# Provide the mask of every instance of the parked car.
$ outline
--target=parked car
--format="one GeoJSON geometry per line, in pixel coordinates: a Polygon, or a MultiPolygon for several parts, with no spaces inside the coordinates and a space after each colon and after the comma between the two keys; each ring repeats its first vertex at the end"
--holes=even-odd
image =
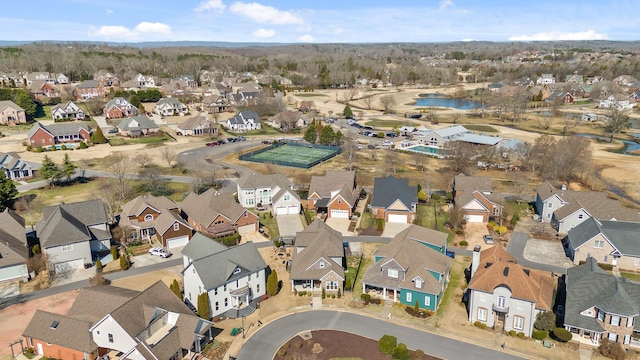
{"type": "Polygon", "coordinates": [[[163,258],[167,258],[171,256],[172,254],[170,251],[165,249],[161,247],[154,247],[149,250],[149,254],[156,256],[162,257],[163,258]]]}
{"type": "Polygon", "coordinates": [[[263,140],[262,143],[263,144],[271,144],[271,141],[267,140],[263,140]]]}
{"type": "Polygon", "coordinates": [[[394,132],[389,132],[385,134],[387,137],[397,137],[398,135],[394,132]]]}
{"type": "Polygon", "coordinates": [[[236,141],[246,141],[246,137],[242,136],[240,136],[236,138],[236,141]]]}
{"type": "Polygon", "coordinates": [[[557,310],[556,312],[559,317],[565,316],[564,315],[564,305],[560,304],[558,305],[557,306],[557,310]]]}
{"type": "Polygon", "coordinates": [[[218,145],[217,141],[215,142],[211,142],[204,144],[208,147],[210,147],[218,145]]]}
{"type": "Polygon", "coordinates": [[[484,235],[483,238],[486,244],[490,244],[488,245],[494,244],[494,240],[491,235],[484,235]]]}
{"type": "Polygon", "coordinates": [[[108,132],[108,134],[116,134],[118,132],[117,129],[109,129],[108,132]]]}
{"type": "Polygon", "coordinates": [[[358,144],[357,147],[357,149],[364,149],[364,146],[362,144],[358,144]]]}
{"type": "Polygon", "coordinates": [[[382,146],[391,146],[393,143],[389,140],[385,140],[382,142],[382,146]]]}

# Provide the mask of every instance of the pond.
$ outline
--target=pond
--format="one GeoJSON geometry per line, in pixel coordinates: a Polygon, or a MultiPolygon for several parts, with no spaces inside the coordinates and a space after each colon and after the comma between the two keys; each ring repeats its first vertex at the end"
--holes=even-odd
{"type": "Polygon", "coordinates": [[[420,94],[414,105],[416,106],[431,107],[441,107],[452,108],[460,110],[465,110],[478,109],[483,107],[480,103],[471,100],[456,98],[449,98],[441,94],[435,93],[437,94],[420,94]]]}

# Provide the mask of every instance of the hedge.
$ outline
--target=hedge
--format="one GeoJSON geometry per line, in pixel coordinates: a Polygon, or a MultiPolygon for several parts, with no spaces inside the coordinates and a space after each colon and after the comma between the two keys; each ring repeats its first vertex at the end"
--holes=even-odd
{"type": "Polygon", "coordinates": [[[546,338],[548,334],[547,331],[541,330],[534,330],[532,334],[532,337],[536,340],[542,340],[546,338]]]}
{"type": "Polygon", "coordinates": [[[568,331],[563,328],[558,327],[553,330],[553,335],[556,340],[563,342],[567,342],[571,340],[572,336],[571,332],[568,331]]]}
{"type": "Polygon", "coordinates": [[[391,353],[397,345],[397,339],[395,336],[389,335],[383,335],[378,342],[379,350],[385,354],[390,355],[391,353]]]}

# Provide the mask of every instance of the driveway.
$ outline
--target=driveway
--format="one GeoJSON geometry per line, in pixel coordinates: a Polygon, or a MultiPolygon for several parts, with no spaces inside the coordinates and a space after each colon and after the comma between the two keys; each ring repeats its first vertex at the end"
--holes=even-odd
{"type": "Polygon", "coordinates": [[[352,236],[356,235],[352,232],[348,231],[351,220],[347,219],[328,217],[325,222],[329,227],[342,233],[342,235],[347,236],[352,236]]]}
{"type": "Polygon", "coordinates": [[[570,259],[566,256],[564,248],[560,240],[547,240],[530,238],[527,242],[523,254],[524,258],[533,262],[543,263],[560,267],[567,268],[573,265],[570,259]]]}
{"type": "Polygon", "coordinates": [[[382,237],[394,238],[398,233],[406,229],[411,225],[407,223],[395,223],[387,222],[386,224],[385,222],[385,227],[381,236],[382,237]]]}
{"type": "Polygon", "coordinates": [[[279,232],[281,237],[290,236],[295,236],[297,232],[304,230],[301,217],[299,214],[291,214],[289,215],[280,215],[276,216],[277,223],[279,228],[279,232]]]}
{"type": "MultiPolygon", "coordinates": [[[[559,266],[546,259],[544,253],[555,258],[560,256],[556,254],[551,255],[555,246],[551,240],[543,240],[549,242],[548,244],[542,244],[538,242],[542,240],[535,241],[531,248],[527,252],[528,243],[530,240],[527,234],[519,231],[514,231],[510,239],[506,250],[517,259],[519,264],[528,267],[561,274],[566,273],[566,266],[559,266]],[[524,256],[525,252],[533,259],[536,259],[536,261],[529,260],[524,256]]],[[[564,250],[561,244],[558,252],[564,256],[564,250]]]]}
{"type": "Polygon", "coordinates": [[[98,128],[99,126],[105,135],[106,135],[110,129],[116,129],[112,126],[108,125],[108,124],[105,117],[103,116],[96,116],[92,118],[97,122],[98,128]]]}
{"type": "Polygon", "coordinates": [[[447,359],[467,359],[472,358],[477,360],[490,359],[520,359],[513,355],[425,332],[386,321],[346,312],[316,310],[291,315],[280,318],[261,327],[246,341],[237,355],[238,359],[246,360],[272,358],[280,346],[293,337],[303,331],[314,329],[339,330],[374,339],[378,339],[387,334],[397,336],[399,342],[405,343],[409,349],[423,349],[425,353],[447,359]]]}
{"type": "Polygon", "coordinates": [[[493,246],[494,245],[487,245],[484,240],[483,236],[489,234],[487,227],[487,223],[479,223],[467,222],[464,229],[465,239],[468,243],[467,249],[473,249],[476,245],[480,245],[482,251],[484,250],[493,246]]]}

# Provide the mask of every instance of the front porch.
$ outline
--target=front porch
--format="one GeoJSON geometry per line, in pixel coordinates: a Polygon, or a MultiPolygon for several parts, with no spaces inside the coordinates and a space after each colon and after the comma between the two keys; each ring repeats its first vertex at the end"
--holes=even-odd
{"type": "Polygon", "coordinates": [[[373,285],[363,283],[362,292],[370,295],[374,299],[380,299],[385,301],[388,300],[395,302],[399,301],[399,291],[394,288],[389,288],[382,286],[378,287],[373,285]]]}
{"type": "Polygon", "coordinates": [[[600,339],[602,338],[603,334],[598,332],[582,329],[570,327],[566,330],[568,330],[573,334],[572,341],[574,341],[581,345],[585,345],[589,347],[595,347],[599,346],[600,339]]]}
{"type": "Polygon", "coordinates": [[[321,281],[317,280],[312,280],[308,279],[306,280],[291,280],[292,288],[292,292],[296,292],[296,293],[304,291],[311,292],[322,292],[322,285],[321,281]]]}

